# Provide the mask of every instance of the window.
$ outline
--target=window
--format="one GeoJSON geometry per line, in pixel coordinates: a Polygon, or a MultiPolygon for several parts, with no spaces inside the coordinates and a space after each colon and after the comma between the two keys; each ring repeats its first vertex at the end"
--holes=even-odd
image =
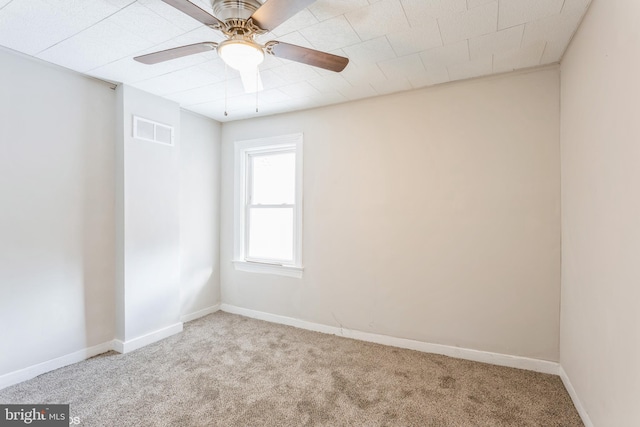
{"type": "Polygon", "coordinates": [[[235,210],[234,214],[235,266],[238,270],[278,274],[296,277],[302,277],[302,140],[302,134],[291,135],[247,141],[235,142],[235,210]]]}

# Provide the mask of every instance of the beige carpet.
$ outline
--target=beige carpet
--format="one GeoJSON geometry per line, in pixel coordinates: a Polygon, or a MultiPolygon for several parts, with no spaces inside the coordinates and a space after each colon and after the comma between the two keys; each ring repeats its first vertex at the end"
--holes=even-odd
{"type": "Polygon", "coordinates": [[[361,342],[269,323],[220,312],[186,324],[183,333],[125,355],[108,353],[0,391],[0,403],[70,403],[71,417],[79,417],[82,426],[437,426],[583,426],[559,377],[361,342]]]}

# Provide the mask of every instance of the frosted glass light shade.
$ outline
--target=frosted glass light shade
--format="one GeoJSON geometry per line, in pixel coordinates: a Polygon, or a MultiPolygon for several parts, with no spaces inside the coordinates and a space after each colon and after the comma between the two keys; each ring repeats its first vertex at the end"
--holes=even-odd
{"type": "Polygon", "coordinates": [[[221,43],[217,48],[218,54],[228,66],[238,71],[254,69],[264,60],[264,52],[258,45],[242,40],[228,40],[221,43]]]}

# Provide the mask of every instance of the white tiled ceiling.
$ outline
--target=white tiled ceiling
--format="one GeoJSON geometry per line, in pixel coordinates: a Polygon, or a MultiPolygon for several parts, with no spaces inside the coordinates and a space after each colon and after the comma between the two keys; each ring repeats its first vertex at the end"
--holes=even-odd
{"type": "MultiPolygon", "coordinates": [[[[134,56],[202,41],[222,41],[223,36],[159,0],[0,0],[0,45],[102,79],[124,83],[178,102],[185,108],[221,121],[226,121],[314,107],[413,89],[446,82],[554,63],[560,59],[592,0],[318,0],[266,35],[258,38],[261,43],[275,39],[348,57],[351,63],[340,74],[268,56],[259,68],[264,89],[256,95],[244,93],[239,74],[224,65],[213,51],[153,65],[143,65],[132,60],[134,56]]],[[[208,0],[191,1],[211,12],[208,0]]]]}

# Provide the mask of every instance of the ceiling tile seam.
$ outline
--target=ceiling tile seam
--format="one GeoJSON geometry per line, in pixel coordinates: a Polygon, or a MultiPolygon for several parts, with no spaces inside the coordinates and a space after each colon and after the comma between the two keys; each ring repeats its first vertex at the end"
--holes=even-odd
{"type": "MultiPolygon", "coordinates": [[[[223,81],[212,83],[208,83],[203,85],[197,86],[192,87],[188,89],[179,90],[171,92],[166,93],[162,96],[169,96],[174,95],[185,92],[193,91],[204,88],[210,86],[220,84],[225,82],[224,79],[223,81]]],[[[153,77],[149,79],[143,80],[135,83],[143,83],[143,82],[151,80],[157,77],[165,76],[169,74],[172,74],[174,72],[170,72],[164,74],[160,76],[153,77]]]]}
{"type": "Polygon", "coordinates": [[[547,46],[550,44],[546,41],[545,40],[545,45],[541,52],[541,53],[538,59],[538,65],[541,65],[542,62],[542,58],[544,58],[544,54],[547,49],[547,46]]]}
{"type": "MultiPolygon", "coordinates": [[[[306,9],[317,21],[318,19],[318,23],[323,22],[323,21],[319,19],[317,15],[307,7],[306,9]]],[[[328,18],[326,19],[331,19],[329,18],[328,18]]],[[[338,14],[337,16],[339,16],[338,14]]]]}
{"type": "MultiPolygon", "coordinates": [[[[160,43],[156,43],[148,48],[137,51],[131,55],[127,55],[116,59],[112,61],[103,64],[86,71],[90,72],[108,65],[115,63],[124,59],[132,57],[132,55],[136,56],[145,52],[149,50],[170,42],[180,37],[182,37],[192,32],[200,29],[202,27],[197,27],[180,35],[160,43]]],[[[161,74],[164,75],[169,74],[173,72],[182,70],[190,67],[194,65],[192,64],[185,66],[181,68],[178,68],[167,73],[161,74]]],[[[141,80],[132,81],[131,83],[138,83],[150,79],[143,79],[141,80]]],[[[157,75],[153,77],[158,77],[157,75]]]]}
{"type": "MultiPolygon", "coordinates": [[[[360,39],[360,41],[346,45],[342,46],[342,47],[331,50],[329,53],[338,54],[335,52],[341,51],[345,54],[342,56],[346,56],[346,53],[344,53],[343,49],[357,46],[365,42],[360,39]]],[[[384,37],[382,36],[378,36],[380,37],[375,37],[374,39],[366,40],[369,41],[377,39],[384,37]]]]}
{"type": "Polygon", "coordinates": [[[411,26],[410,23],[410,21],[403,3],[401,0],[398,1],[402,10],[406,21],[409,25],[409,27],[411,26]]]}
{"type": "Polygon", "coordinates": [[[386,41],[390,47],[394,54],[397,59],[399,56],[397,52],[393,46],[393,45],[388,38],[388,35],[384,35],[386,41]]]}
{"type": "MultiPolygon", "coordinates": [[[[401,56],[397,56],[396,58],[391,58],[390,60],[407,58],[408,57],[416,55],[420,58],[420,62],[423,67],[423,68],[422,72],[426,74],[427,72],[426,68],[423,61],[422,60],[419,55],[419,53],[415,53],[413,54],[409,54],[401,56]]],[[[387,80],[391,80],[391,77],[382,69],[380,69],[380,70],[387,80]]],[[[409,84],[413,86],[407,76],[402,76],[409,84]]],[[[384,61],[379,61],[382,62],[386,62],[384,61]]]]}
{"type": "Polygon", "coordinates": [[[425,72],[428,76],[428,68],[424,61],[424,60],[421,53],[419,53],[418,56],[422,64],[424,69],[425,69],[425,72]]]}
{"type": "MultiPolygon", "coordinates": [[[[292,32],[298,33],[299,36],[311,46],[313,46],[315,49],[315,45],[311,42],[298,30],[292,32]]],[[[277,37],[275,38],[279,38],[281,37],[277,37]]],[[[290,32],[289,34],[291,34],[290,32]]],[[[283,35],[282,37],[284,37],[283,35]]]]}
{"type": "Polygon", "coordinates": [[[501,32],[518,27],[523,26],[540,21],[545,19],[547,18],[542,18],[532,21],[528,21],[524,23],[517,24],[507,27],[501,28],[496,32],[501,32]]]}
{"type": "Polygon", "coordinates": [[[526,29],[526,24],[521,24],[522,28],[520,39],[519,48],[520,49],[522,48],[522,44],[524,40],[525,31],[526,29]]]}
{"type": "MultiPolygon", "coordinates": [[[[395,58],[391,58],[383,60],[376,62],[376,64],[381,63],[379,62],[384,62],[392,60],[408,58],[412,56],[418,56],[420,57],[422,53],[423,53],[428,51],[432,49],[429,49],[421,51],[418,52],[405,54],[400,56],[396,56],[395,58]]],[[[426,71],[426,67],[423,62],[423,66],[426,71]]],[[[436,48],[431,48],[433,49],[437,49],[440,47],[434,47],[436,48]]]]}
{"type": "MultiPolygon", "coordinates": [[[[386,75],[382,69],[380,68],[379,63],[380,62],[375,62],[374,64],[380,72],[381,74],[385,76],[386,80],[389,81],[390,79],[386,77],[386,75]]],[[[373,85],[371,85],[374,90],[374,91],[378,92],[373,85]]]]}
{"type": "MultiPolygon", "coordinates": [[[[231,100],[247,96],[252,94],[242,93],[241,94],[231,95],[225,95],[207,100],[207,101],[192,103],[182,103],[178,101],[174,101],[186,107],[192,107],[212,103],[216,101],[220,101],[226,97],[227,100],[231,100]]],[[[271,90],[278,91],[282,96],[288,98],[287,101],[296,98],[282,92],[279,88],[269,89],[271,90]]],[[[186,92],[197,89],[197,88],[185,90],[172,93],[175,94],[182,92],[186,92]]],[[[279,101],[275,103],[273,102],[269,103],[267,101],[265,105],[270,105],[286,101],[279,101]]],[[[166,94],[164,97],[171,95],[172,94],[166,94]]],[[[265,103],[264,99],[262,102],[265,103]]]]}
{"type": "MultiPolygon", "coordinates": [[[[143,35],[139,34],[134,34],[142,39],[152,44],[152,45],[156,43],[155,41],[148,38],[143,35]]],[[[139,6],[144,8],[148,11],[160,17],[162,17],[151,9],[141,4],[138,4],[139,6]]],[[[130,32],[127,27],[114,22],[114,25],[120,28],[124,31],[130,32]]],[[[164,43],[171,40],[176,37],[172,37],[159,43],[164,43]]],[[[133,3],[128,5],[124,8],[120,9],[117,13],[132,5],[133,3]]],[[[173,26],[177,28],[174,24],[167,20],[163,18],[163,20],[167,21],[173,26]]],[[[181,32],[185,30],[179,29],[181,32]]],[[[135,0],[134,3],[137,3],[137,0],[135,0]]]]}
{"type": "Polygon", "coordinates": [[[566,0],[563,0],[563,3],[561,8],[559,14],[562,14],[564,12],[564,8],[566,4],[566,0]]]}
{"type": "Polygon", "coordinates": [[[14,1],[15,0],[10,0],[10,1],[1,7],[0,6],[0,10],[4,9],[6,7],[14,1]]]}
{"type": "MultiPolygon", "coordinates": [[[[146,5],[145,4],[141,4],[139,5],[145,8],[154,14],[161,18],[165,21],[175,26],[175,24],[164,16],[159,13],[155,10],[150,8],[146,5]]],[[[183,30],[181,29],[181,31],[185,31],[183,30]]]]}
{"type": "MultiPolygon", "coordinates": [[[[470,43],[469,39],[466,39],[467,50],[468,58],[467,62],[471,62],[470,47],[470,43]]],[[[450,67],[454,65],[460,65],[458,64],[449,64],[451,65],[447,65],[446,68],[448,76],[449,81],[451,81],[450,67]]],[[[492,65],[493,67],[493,62],[492,65]]]]}
{"type": "MultiPolygon", "coordinates": [[[[358,32],[357,32],[348,18],[345,12],[345,14],[341,15],[345,18],[346,21],[349,25],[351,29],[358,38],[360,41],[360,43],[364,41],[358,32]]],[[[354,45],[349,45],[352,46],[354,45]]],[[[344,46],[347,47],[349,46],[344,46]]]]}
{"type": "Polygon", "coordinates": [[[129,7],[135,3],[137,3],[137,0],[135,0],[130,3],[126,5],[109,15],[103,18],[89,26],[88,26],[64,39],[57,42],[43,49],[35,54],[34,56],[38,56],[42,54],[48,50],[90,29],[110,18],[116,14],[129,7]]]}
{"type": "Polygon", "coordinates": [[[329,17],[324,19],[320,19],[315,13],[307,8],[307,9],[318,21],[318,23],[320,23],[343,16],[347,21],[346,14],[349,13],[366,8],[367,8],[371,5],[365,5],[367,6],[362,6],[358,8],[349,10],[346,12],[332,16],[329,17]]]}
{"type": "Polygon", "coordinates": [[[441,47],[445,46],[444,39],[442,35],[441,26],[440,27],[439,17],[438,19],[437,17],[436,22],[438,29],[438,31],[441,43],[441,47]]]}

